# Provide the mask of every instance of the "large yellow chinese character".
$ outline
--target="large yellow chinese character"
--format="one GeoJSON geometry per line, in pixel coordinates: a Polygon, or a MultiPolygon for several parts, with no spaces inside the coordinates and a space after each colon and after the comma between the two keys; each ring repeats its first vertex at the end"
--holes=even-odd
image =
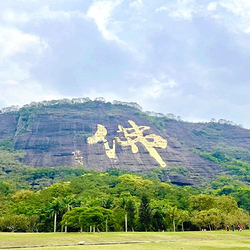
{"type": "Polygon", "coordinates": [[[136,145],[137,142],[139,142],[145,146],[149,153],[162,167],[166,167],[166,164],[162,159],[161,157],[155,149],[155,147],[162,148],[164,148],[163,149],[167,147],[167,141],[160,136],[154,134],[146,135],[144,137],[143,133],[146,129],[147,130],[151,128],[147,126],[138,126],[132,121],[130,120],[128,121],[132,128],[124,128],[124,127],[120,125],[118,126],[119,130],[116,132],[122,132],[124,133],[124,137],[122,140],[120,137],[116,137],[117,142],[122,146],[131,146],[131,149],[133,153],[137,153],[138,152],[138,148],[136,145]]]}
{"type": "Polygon", "coordinates": [[[87,141],[88,144],[95,144],[99,142],[103,142],[106,154],[110,159],[114,159],[115,157],[115,140],[113,140],[113,146],[112,150],[109,146],[109,144],[106,138],[107,133],[107,129],[102,125],[98,124],[97,126],[97,130],[95,134],[91,137],[88,138],[87,141]]]}

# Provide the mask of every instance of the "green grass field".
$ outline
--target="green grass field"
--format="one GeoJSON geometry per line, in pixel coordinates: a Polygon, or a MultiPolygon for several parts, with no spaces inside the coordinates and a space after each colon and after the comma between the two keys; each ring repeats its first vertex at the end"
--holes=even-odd
{"type": "Polygon", "coordinates": [[[177,249],[181,250],[212,249],[250,249],[250,230],[239,232],[237,231],[233,232],[220,231],[208,232],[174,232],[144,233],[140,232],[128,233],[65,233],[0,233],[0,249],[18,248],[19,249],[33,249],[56,250],[63,249],[67,250],[71,249],[76,250],[95,250],[99,249],[108,250],[126,250],[124,249],[137,250],[146,249],[150,250],[177,249]],[[85,241],[86,244],[81,246],[76,244],[81,241],[85,241]],[[106,245],[101,245],[101,243],[109,243],[106,245]],[[99,244],[97,245],[90,245],[92,244],[99,244]]]}

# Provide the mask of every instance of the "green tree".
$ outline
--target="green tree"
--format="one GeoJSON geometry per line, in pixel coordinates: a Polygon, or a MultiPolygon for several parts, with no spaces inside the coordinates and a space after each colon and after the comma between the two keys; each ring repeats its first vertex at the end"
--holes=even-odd
{"type": "Polygon", "coordinates": [[[151,229],[151,221],[152,217],[150,203],[149,198],[147,196],[143,195],[141,199],[141,203],[139,209],[139,226],[140,230],[145,231],[147,231],[151,229]]]}
{"type": "Polygon", "coordinates": [[[153,210],[152,223],[153,229],[156,231],[160,231],[164,230],[165,226],[164,218],[165,216],[162,210],[162,209],[158,208],[160,209],[155,209],[153,210]]]}
{"type": "Polygon", "coordinates": [[[215,200],[214,196],[205,194],[201,194],[199,195],[194,195],[190,197],[190,203],[191,201],[190,207],[191,205],[191,210],[196,210],[198,211],[207,210],[214,207],[215,200]]]}
{"type": "Polygon", "coordinates": [[[239,207],[245,209],[250,213],[250,187],[241,187],[240,189],[239,187],[234,195],[237,201],[239,207]]]}
{"type": "Polygon", "coordinates": [[[6,215],[2,217],[0,217],[0,229],[1,231],[14,232],[25,232],[29,230],[29,220],[28,216],[22,215],[6,215]]]}
{"type": "Polygon", "coordinates": [[[65,204],[62,199],[63,198],[54,198],[54,199],[50,205],[49,204],[48,210],[52,213],[54,220],[54,230],[53,228],[54,234],[57,230],[57,218],[60,213],[65,210],[65,204]]]}
{"type": "Polygon", "coordinates": [[[76,229],[79,228],[81,232],[82,231],[83,225],[82,219],[81,221],[80,218],[84,213],[86,210],[86,208],[84,207],[75,207],[77,208],[72,208],[72,210],[67,211],[63,216],[62,222],[61,222],[63,226],[71,227],[76,229]]]}
{"type": "Polygon", "coordinates": [[[181,224],[182,230],[183,231],[185,231],[184,224],[184,222],[187,222],[190,218],[189,212],[184,210],[180,210],[179,213],[179,220],[181,224]]]}
{"type": "Polygon", "coordinates": [[[151,180],[145,179],[144,179],[140,176],[139,176],[132,174],[126,174],[119,176],[118,179],[121,182],[116,185],[116,191],[120,193],[126,191],[130,192],[130,194],[139,196],[147,194],[148,195],[152,195],[152,191],[153,183],[151,180]]]}
{"type": "Polygon", "coordinates": [[[135,219],[137,210],[135,202],[131,199],[130,198],[127,202],[126,208],[127,216],[128,226],[128,230],[133,231],[134,231],[135,225],[135,219]]]}
{"type": "Polygon", "coordinates": [[[244,228],[249,227],[250,223],[250,217],[248,212],[242,209],[238,209],[233,211],[225,215],[225,225],[232,225],[237,226],[239,224],[244,227],[244,228]]]}
{"type": "Polygon", "coordinates": [[[112,213],[111,210],[100,207],[93,207],[85,210],[80,216],[80,222],[85,225],[91,227],[89,228],[93,229],[93,232],[95,232],[96,227],[99,232],[99,227],[102,226],[104,227],[104,224],[106,224],[105,227],[106,227],[106,231],[108,231],[108,220],[112,217],[112,213]]]}
{"type": "Polygon", "coordinates": [[[212,229],[216,229],[220,227],[223,223],[225,214],[220,210],[216,208],[211,208],[213,209],[199,211],[192,214],[192,222],[201,229],[203,227],[209,228],[210,232],[212,229]]]}
{"type": "Polygon", "coordinates": [[[174,233],[176,230],[176,225],[180,222],[182,211],[183,210],[179,210],[176,206],[169,206],[166,211],[166,217],[167,221],[171,221],[174,233]]]}

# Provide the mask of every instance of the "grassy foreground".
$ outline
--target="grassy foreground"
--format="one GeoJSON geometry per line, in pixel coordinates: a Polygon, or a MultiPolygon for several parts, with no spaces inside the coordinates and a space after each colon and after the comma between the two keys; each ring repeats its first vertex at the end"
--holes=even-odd
{"type": "Polygon", "coordinates": [[[179,249],[187,250],[200,249],[250,249],[250,230],[240,232],[237,231],[233,232],[220,231],[212,232],[179,232],[175,233],[171,232],[164,232],[154,233],[150,232],[146,233],[139,232],[129,233],[82,233],[34,233],[0,233],[0,249],[7,249],[11,247],[16,247],[19,249],[32,249],[57,250],[61,249],[70,250],[95,250],[99,249],[108,250],[120,250],[131,249],[135,250],[148,249],[152,250],[179,249]],[[89,245],[91,244],[102,243],[109,243],[117,242],[118,243],[126,242],[128,244],[89,245]],[[76,244],[81,241],[85,241],[86,245],[80,246],[76,244]]]}

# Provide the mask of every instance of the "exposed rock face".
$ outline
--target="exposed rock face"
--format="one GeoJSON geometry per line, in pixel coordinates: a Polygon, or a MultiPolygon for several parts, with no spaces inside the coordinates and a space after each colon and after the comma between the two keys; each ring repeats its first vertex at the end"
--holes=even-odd
{"type": "Polygon", "coordinates": [[[218,125],[219,136],[214,135],[214,138],[208,138],[195,135],[207,125],[185,123],[172,120],[166,120],[160,129],[154,125],[138,110],[132,107],[100,102],[88,102],[83,104],[52,106],[23,110],[15,114],[0,114],[0,141],[13,136],[13,145],[15,150],[22,150],[26,152],[25,163],[33,167],[71,166],[82,165],[86,167],[103,171],[111,167],[129,170],[135,172],[147,172],[156,168],[163,168],[165,162],[167,170],[180,167],[186,170],[185,174],[166,174],[165,178],[176,183],[191,184],[201,182],[203,178],[211,180],[224,170],[221,166],[204,159],[188,149],[191,147],[198,148],[202,145],[208,148],[221,142],[250,149],[250,131],[236,127],[230,126],[218,125]],[[92,143],[90,141],[97,131],[98,124],[102,126],[105,135],[92,143]],[[135,135],[129,135],[134,132],[129,121],[133,121],[138,127],[138,131],[142,131],[142,138],[135,135]],[[128,130],[128,137],[119,131],[119,126],[128,130]],[[133,144],[126,145],[129,139],[133,144]],[[165,140],[168,145],[165,147],[165,140]],[[147,141],[144,140],[147,135],[147,141]]]}
{"type": "Polygon", "coordinates": [[[5,114],[0,115],[0,140],[2,140],[6,139],[6,138],[14,135],[16,130],[18,117],[17,115],[5,114]]]}

